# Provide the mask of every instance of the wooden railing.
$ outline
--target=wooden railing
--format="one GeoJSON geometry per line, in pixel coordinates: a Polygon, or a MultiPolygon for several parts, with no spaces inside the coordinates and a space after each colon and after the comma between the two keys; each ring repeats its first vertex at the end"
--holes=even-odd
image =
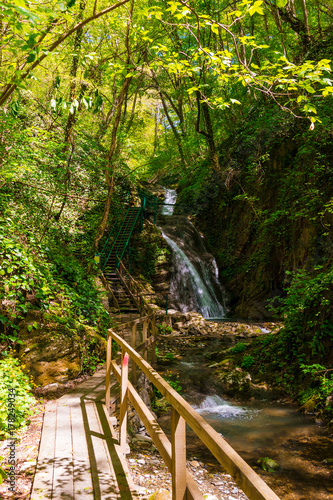
{"type": "Polygon", "coordinates": [[[118,302],[113,292],[102,271],[100,271],[100,276],[103,284],[106,289],[110,294],[114,308],[118,310],[120,313],[120,307],[118,302]]]}
{"type": "Polygon", "coordinates": [[[119,437],[120,445],[125,453],[127,424],[127,404],[129,400],[145,426],[155,445],[172,475],[172,500],[203,500],[203,496],[199,490],[196,483],[186,468],[186,422],[241,488],[250,500],[279,500],[279,498],[255,472],[217,432],[154,370],[147,360],[147,351],[150,346],[154,360],[156,333],[155,315],[150,315],[138,319],[112,330],[108,330],[107,347],[106,392],[105,398],[107,410],[110,404],[110,378],[112,373],[120,384],[120,406],[119,437]],[[167,437],[135,389],[137,366],[143,372],[171,405],[172,409],[171,420],[171,442],[167,437]],[[111,359],[111,349],[112,339],[121,347],[121,365],[118,367],[117,361],[111,359]],[[115,331],[127,327],[132,327],[132,347],[125,341],[115,331]],[[136,347],[137,327],[142,322],[142,343],[136,347]],[[132,384],[128,379],[129,359],[132,360],[132,384]],[[139,355],[137,350],[143,350],[143,356],[139,355]]]}
{"type": "Polygon", "coordinates": [[[137,308],[140,313],[140,316],[144,316],[148,315],[153,314],[153,310],[143,297],[144,293],[141,287],[138,282],[136,282],[124,265],[122,261],[119,260],[119,267],[116,272],[123,286],[127,292],[131,297],[137,308]]]}

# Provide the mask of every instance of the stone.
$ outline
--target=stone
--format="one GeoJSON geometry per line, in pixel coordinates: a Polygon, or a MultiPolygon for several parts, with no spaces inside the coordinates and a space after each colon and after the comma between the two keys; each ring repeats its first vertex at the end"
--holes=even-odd
{"type": "Polygon", "coordinates": [[[45,393],[52,392],[56,391],[59,387],[59,384],[57,383],[52,383],[43,387],[42,390],[43,394],[45,393]]]}
{"type": "Polygon", "coordinates": [[[198,461],[193,460],[193,461],[190,462],[190,465],[193,467],[199,467],[200,465],[198,461]]]}
{"type": "Polygon", "coordinates": [[[149,498],[149,500],[172,500],[171,492],[165,489],[160,489],[152,494],[149,498]]]}
{"type": "Polygon", "coordinates": [[[140,434],[135,434],[135,437],[137,441],[148,442],[150,444],[152,443],[152,439],[148,436],[147,436],[140,434]]]}
{"type": "Polygon", "coordinates": [[[278,468],[279,470],[279,464],[272,459],[271,459],[268,457],[262,457],[256,462],[262,469],[263,470],[271,472],[276,471],[278,468]]]}

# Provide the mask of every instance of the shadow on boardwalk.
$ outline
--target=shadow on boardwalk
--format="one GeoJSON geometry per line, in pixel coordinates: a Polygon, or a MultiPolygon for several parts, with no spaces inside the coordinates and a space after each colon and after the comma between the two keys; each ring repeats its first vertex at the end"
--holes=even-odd
{"type": "Polygon", "coordinates": [[[89,498],[96,500],[130,499],[136,497],[135,490],[127,469],[126,463],[123,459],[112,427],[109,422],[102,400],[105,388],[105,370],[103,369],[55,402],[48,403],[45,408],[44,422],[35,478],[32,491],[31,500],[60,499],[67,500],[89,498]]]}

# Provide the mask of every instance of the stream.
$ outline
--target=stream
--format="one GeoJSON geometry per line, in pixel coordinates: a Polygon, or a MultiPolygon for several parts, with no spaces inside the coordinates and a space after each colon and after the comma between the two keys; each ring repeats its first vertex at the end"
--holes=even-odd
{"type": "MultiPolygon", "coordinates": [[[[297,405],[284,401],[255,400],[251,401],[238,401],[225,397],[218,388],[203,360],[205,351],[204,345],[200,343],[200,347],[186,348],[186,354],[168,367],[168,375],[179,380],[183,389],[182,395],[191,405],[218,432],[267,483],[283,500],[333,500],[333,487],[332,466],[325,464],[325,460],[333,457],[332,440],[326,433],[325,428],[315,423],[315,415],[305,415],[299,412],[297,405]],[[263,471],[256,462],[262,457],[269,457],[279,464],[278,470],[274,472],[263,471]]],[[[190,458],[210,462],[214,461],[209,452],[189,427],[187,433],[188,438],[187,447],[190,458]]],[[[204,341],[209,350],[208,342],[204,341]]],[[[165,423],[162,416],[161,424],[165,423]]]]}
{"type": "MultiPolygon", "coordinates": [[[[212,378],[209,369],[205,365],[205,349],[211,348],[208,342],[196,344],[186,343],[186,349],[172,365],[168,366],[168,376],[178,377],[184,391],[184,397],[231,445],[263,478],[282,500],[333,500],[332,466],[324,461],[333,458],[332,441],[323,428],[316,424],[314,415],[304,415],[299,412],[296,405],[283,401],[251,401],[241,402],[225,398],[212,378]],[[263,457],[268,457],[276,461],[280,468],[274,472],[268,472],[260,469],[256,462],[263,457]]],[[[170,301],[173,307],[182,312],[195,311],[200,313],[207,319],[218,318],[223,321],[227,313],[225,292],[218,278],[218,271],[215,260],[206,250],[203,239],[187,217],[172,214],[177,198],[177,191],[165,189],[165,203],[158,218],[158,225],[173,254],[173,268],[170,289],[170,301]]],[[[193,432],[188,428],[188,452],[193,458],[203,457],[211,461],[212,457],[193,432]]],[[[173,352],[177,343],[176,337],[170,347],[166,352],[173,352]]]]}

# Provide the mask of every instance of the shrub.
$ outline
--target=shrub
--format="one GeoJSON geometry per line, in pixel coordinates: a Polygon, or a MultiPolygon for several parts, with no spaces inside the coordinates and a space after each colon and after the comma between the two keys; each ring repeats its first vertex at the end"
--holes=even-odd
{"type": "Polygon", "coordinates": [[[241,353],[245,351],[247,347],[246,344],[242,343],[243,342],[238,342],[234,347],[230,349],[230,353],[232,354],[236,354],[241,353]]]}
{"type": "Polygon", "coordinates": [[[7,356],[0,361],[0,400],[2,404],[0,407],[0,435],[3,437],[8,437],[8,415],[7,404],[6,404],[10,388],[15,391],[15,407],[16,431],[28,424],[27,416],[33,414],[31,407],[36,404],[36,400],[31,394],[32,387],[30,385],[28,376],[23,373],[18,360],[13,358],[11,356],[7,356]]]}
{"type": "Polygon", "coordinates": [[[243,360],[241,366],[241,367],[246,369],[251,368],[255,361],[254,357],[250,355],[244,355],[243,360]]]}

